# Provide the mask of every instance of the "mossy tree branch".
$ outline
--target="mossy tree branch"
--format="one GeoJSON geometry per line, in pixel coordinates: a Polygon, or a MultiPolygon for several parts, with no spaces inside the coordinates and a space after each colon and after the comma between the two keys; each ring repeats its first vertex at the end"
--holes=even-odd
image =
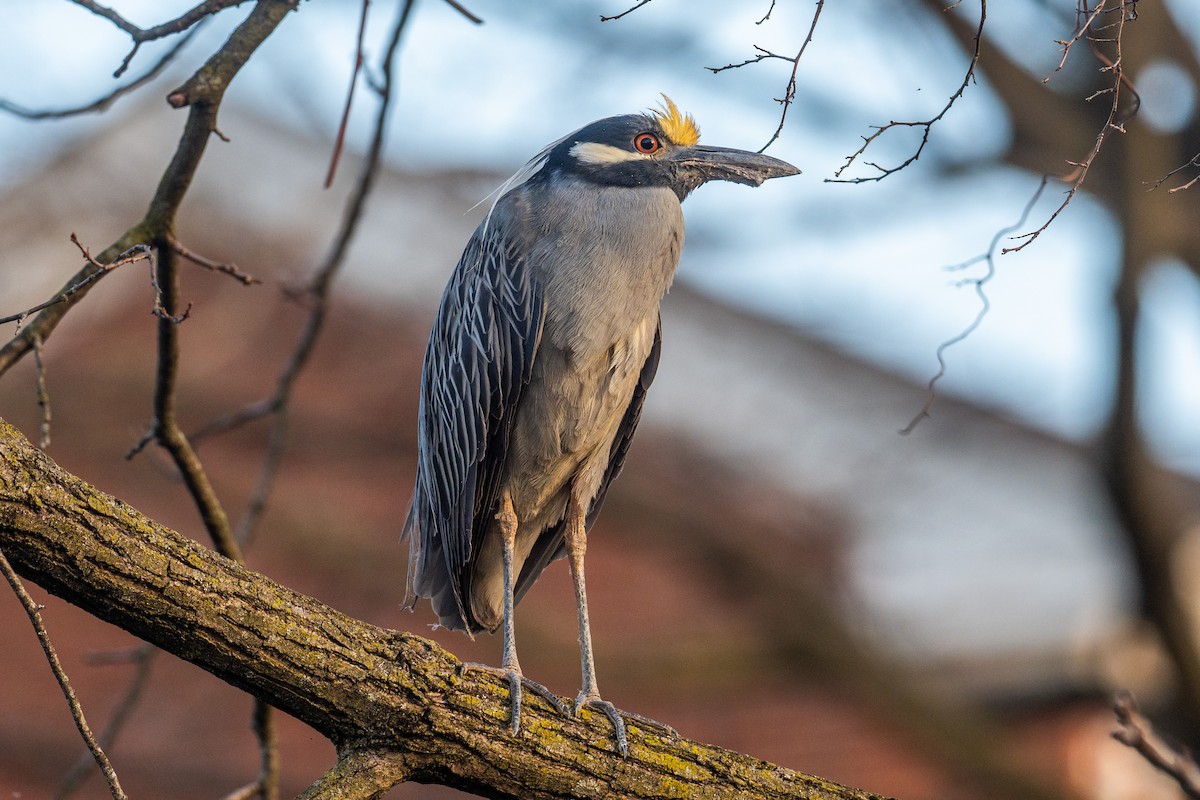
{"type": "Polygon", "coordinates": [[[514,738],[507,733],[508,687],[482,671],[459,676],[459,661],[426,638],[367,625],[276,583],[159,524],[58,467],[11,426],[0,420],[0,545],[17,572],[51,592],[295,716],[331,740],[339,748],[339,763],[305,797],[373,797],[402,780],[444,784],[492,797],[554,798],[597,797],[626,798],[695,797],[867,799],[877,796],[697,742],[665,737],[631,725],[629,758],[615,754],[606,718],[585,712],[580,720],[563,719],[540,699],[530,696],[522,734],[514,738]]]}

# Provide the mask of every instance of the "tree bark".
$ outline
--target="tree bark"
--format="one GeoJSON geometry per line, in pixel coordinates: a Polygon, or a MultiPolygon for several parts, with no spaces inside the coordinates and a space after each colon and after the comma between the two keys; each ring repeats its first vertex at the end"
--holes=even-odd
{"type": "Polygon", "coordinates": [[[459,676],[460,662],[433,642],[408,633],[382,629],[354,619],[270,580],[159,524],[58,467],[11,426],[0,419],[0,547],[19,573],[56,595],[196,665],[307,723],[338,746],[340,761],[304,797],[376,797],[403,779],[442,784],[493,797],[552,798],[873,798],[877,796],[711,746],[667,736],[631,723],[629,758],[616,754],[608,721],[601,715],[582,712],[580,721],[560,717],[541,698],[528,694],[521,735],[508,735],[508,685],[478,670],[459,676]]]}

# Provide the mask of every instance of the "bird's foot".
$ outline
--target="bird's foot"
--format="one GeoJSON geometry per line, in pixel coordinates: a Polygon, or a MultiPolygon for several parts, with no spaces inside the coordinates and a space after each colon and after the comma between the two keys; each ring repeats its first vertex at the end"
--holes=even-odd
{"type": "Polygon", "coordinates": [[[507,680],[509,684],[511,705],[510,730],[512,735],[519,734],[520,727],[523,693],[523,687],[542,697],[563,716],[571,716],[571,711],[563,700],[543,685],[524,676],[518,667],[498,667],[472,662],[463,662],[459,668],[459,676],[463,675],[470,670],[484,671],[507,680]]]}
{"type": "Polygon", "coordinates": [[[672,727],[636,713],[623,711],[615,707],[611,702],[604,700],[598,695],[590,695],[581,691],[575,702],[575,717],[580,709],[586,707],[597,709],[605,714],[613,725],[617,749],[622,756],[628,757],[628,740],[625,720],[648,727],[656,728],[671,737],[678,737],[677,731],[672,727]]]}

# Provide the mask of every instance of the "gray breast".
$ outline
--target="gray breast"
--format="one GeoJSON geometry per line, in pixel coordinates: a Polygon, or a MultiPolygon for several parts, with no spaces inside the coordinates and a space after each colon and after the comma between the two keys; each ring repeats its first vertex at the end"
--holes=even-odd
{"type": "Polygon", "coordinates": [[[539,190],[538,215],[532,222],[538,230],[528,263],[531,269],[544,288],[547,310],[544,334],[559,347],[584,357],[605,351],[650,314],[656,314],[661,299],[673,278],[683,241],[683,220],[679,201],[670,189],[647,187],[603,187],[572,180],[562,180],[539,190]]]}

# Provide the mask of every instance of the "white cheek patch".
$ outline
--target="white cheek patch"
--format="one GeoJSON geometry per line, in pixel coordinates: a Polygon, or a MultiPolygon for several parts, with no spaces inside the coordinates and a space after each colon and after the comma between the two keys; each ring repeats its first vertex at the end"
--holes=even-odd
{"type": "Polygon", "coordinates": [[[583,163],[594,164],[612,164],[643,159],[647,157],[638,153],[625,150],[609,145],[592,142],[579,142],[570,149],[569,153],[583,163]]]}

